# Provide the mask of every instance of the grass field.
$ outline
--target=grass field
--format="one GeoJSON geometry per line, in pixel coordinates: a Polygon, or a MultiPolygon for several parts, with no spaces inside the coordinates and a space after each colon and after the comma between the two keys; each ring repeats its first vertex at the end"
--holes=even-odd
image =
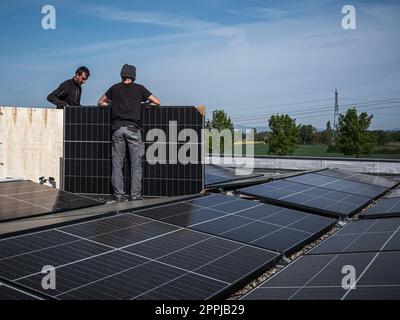
{"type": "MultiPolygon", "coordinates": [[[[303,156],[326,157],[347,157],[351,158],[351,156],[345,156],[340,153],[326,153],[327,145],[299,145],[295,152],[294,152],[293,156],[303,156]]],[[[268,147],[265,143],[261,142],[254,142],[254,154],[257,156],[268,155],[268,147]]],[[[372,154],[370,155],[364,157],[366,158],[390,159],[400,159],[400,154],[372,154]]],[[[243,155],[245,152],[245,144],[242,145],[243,155]]]]}

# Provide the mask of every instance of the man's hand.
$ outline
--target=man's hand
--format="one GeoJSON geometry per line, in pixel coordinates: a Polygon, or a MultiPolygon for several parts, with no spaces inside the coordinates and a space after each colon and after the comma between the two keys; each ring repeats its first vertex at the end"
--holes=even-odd
{"type": "Polygon", "coordinates": [[[159,100],[156,96],[152,95],[150,95],[150,97],[148,99],[152,105],[160,106],[158,105],[160,105],[160,101],[159,100]]]}
{"type": "Polygon", "coordinates": [[[104,107],[109,105],[111,104],[111,100],[109,100],[104,94],[103,97],[102,95],[98,101],[97,105],[100,107],[104,107]]]}

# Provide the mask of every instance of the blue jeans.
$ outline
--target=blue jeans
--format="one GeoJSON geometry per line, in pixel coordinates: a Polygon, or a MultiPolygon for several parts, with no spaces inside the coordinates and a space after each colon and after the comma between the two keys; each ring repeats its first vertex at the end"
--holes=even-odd
{"type": "Polygon", "coordinates": [[[128,127],[124,126],[113,132],[112,139],[112,184],[114,191],[114,196],[119,199],[125,196],[123,174],[122,170],[126,153],[126,146],[128,146],[130,156],[131,174],[131,182],[130,197],[133,199],[137,198],[141,196],[142,170],[142,158],[144,154],[144,145],[142,141],[141,131],[134,132],[136,127],[128,127]]]}

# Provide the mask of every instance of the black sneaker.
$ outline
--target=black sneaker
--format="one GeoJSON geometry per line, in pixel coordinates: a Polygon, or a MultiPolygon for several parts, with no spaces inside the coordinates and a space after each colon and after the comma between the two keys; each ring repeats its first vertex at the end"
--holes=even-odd
{"type": "Polygon", "coordinates": [[[126,197],[122,196],[115,196],[112,202],[119,203],[127,201],[126,197]]]}

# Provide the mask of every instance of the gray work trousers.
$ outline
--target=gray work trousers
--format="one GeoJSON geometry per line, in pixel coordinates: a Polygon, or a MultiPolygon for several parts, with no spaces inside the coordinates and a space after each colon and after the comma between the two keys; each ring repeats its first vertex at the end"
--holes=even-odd
{"type": "Polygon", "coordinates": [[[113,132],[112,137],[112,184],[114,191],[114,196],[119,199],[125,196],[123,174],[122,170],[126,153],[126,146],[128,146],[130,156],[131,174],[131,184],[130,195],[131,199],[135,199],[141,196],[142,168],[142,158],[144,154],[144,145],[142,141],[141,131],[133,132],[136,131],[135,127],[128,127],[124,126],[113,132]]]}

